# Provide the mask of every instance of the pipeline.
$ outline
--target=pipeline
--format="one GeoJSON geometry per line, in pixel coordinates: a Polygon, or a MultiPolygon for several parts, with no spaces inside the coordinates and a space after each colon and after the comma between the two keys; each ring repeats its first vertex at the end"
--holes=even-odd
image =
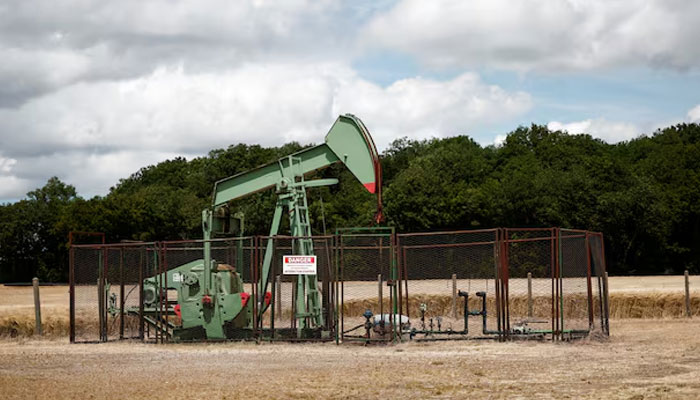
{"type": "MultiPolygon", "coordinates": [[[[461,290],[458,293],[459,297],[464,297],[464,303],[463,310],[464,328],[460,331],[455,331],[451,329],[445,331],[441,330],[441,318],[437,317],[438,331],[434,330],[433,318],[429,318],[429,329],[426,329],[426,320],[425,315],[427,308],[423,303],[420,308],[421,314],[421,329],[419,330],[414,328],[409,331],[404,331],[403,334],[409,334],[409,338],[412,340],[419,335],[424,335],[424,338],[415,338],[419,341],[458,340],[485,339],[493,339],[493,335],[500,335],[504,333],[500,331],[488,329],[487,322],[488,317],[486,292],[481,291],[474,294],[482,299],[481,310],[469,310],[468,305],[469,293],[461,290]],[[485,337],[466,337],[469,333],[469,316],[482,316],[482,333],[485,337]],[[463,337],[453,338],[445,337],[439,338],[433,337],[437,335],[459,335],[463,337]]],[[[516,339],[525,339],[540,338],[548,334],[554,334],[553,330],[528,330],[523,332],[519,332],[513,331],[509,332],[509,337],[516,339]]],[[[566,334],[570,338],[587,335],[589,330],[567,330],[559,333],[566,334]]]]}
{"type": "Polygon", "coordinates": [[[459,296],[464,298],[463,314],[464,326],[463,330],[459,331],[448,330],[444,331],[440,330],[441,317],[438,317],[438,331],[433,330],[433,318],[430,319],[430,329],[425,329],[425,315],[426,307],[421,304],[421,330],[412,329],[409,333],[410,340],[412,339],[417,335],[422,334],[426,336],[431,335],[468,335],[469,331],[469,316],[482,316],[482,333],[485,335],[498,335],[501,333],[496,330],[489,330],[487,327],[487,305],[486,292],[477,292],[476,296],[482,298],[482,305],[481,310],[469,310],[468,305],[469,301],[468,300],[469,296],[468,292],[462,291],[457,292],[459,296]]]}
{"type": "Polygon", "coordinates": [[[482,333],[485,335],[498,335],[503,333],[497,330],[489,330],[487,327],[487,303],[486,292],[481,291],[476,293],[476,296],[482,298],[482,309],[481,313],[482,317],[482,333]]]}

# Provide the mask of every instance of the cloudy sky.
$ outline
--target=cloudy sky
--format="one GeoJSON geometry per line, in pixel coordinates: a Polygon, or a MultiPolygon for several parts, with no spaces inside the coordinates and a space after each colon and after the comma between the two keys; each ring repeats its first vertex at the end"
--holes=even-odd
{"type": "Polygon", "coordinates": [[[55,175],[76,187],[82,196],[102,195],[119,180],[144,166],[177,156],[193,157],[236,143],[278,145],[294,140],[304,143],[319,143],[337,114],[351,112],[363,119],[381,150],[393,140],[405,136],[416,139],[468,134],[484,145],[496,143],[518,125],[541,124],[575,133],[586,132],[612,143],[653,132],[656,128],[682,122],[700,121],[700,2],[692,0],[597,0],[347,1],[227,1],[61,1],[7,0],[0,3],[0,202],[14,201],[55,175]]]}

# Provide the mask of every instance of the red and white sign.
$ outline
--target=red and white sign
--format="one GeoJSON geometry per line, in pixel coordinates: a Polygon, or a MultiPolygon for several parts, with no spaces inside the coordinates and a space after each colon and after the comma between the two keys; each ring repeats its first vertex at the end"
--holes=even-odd
{"type": "Polygon", "coordinates": [[[317,271],[317,261],[315,255],[308,255],[304,256],[298,255],[285,255],[283,258],[283,274],[288,275],[316,275],[317,271]]]}

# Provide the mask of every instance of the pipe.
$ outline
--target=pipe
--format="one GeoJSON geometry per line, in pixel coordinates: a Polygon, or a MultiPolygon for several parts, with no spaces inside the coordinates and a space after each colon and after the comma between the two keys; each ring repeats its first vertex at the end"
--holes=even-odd
{"type": "MultiPolygon", "coordinates": [[[[464,320],[464,329],[461,331],[454,331],[450,330],[442,331],[441,330],[435,331],[433,329],[433,319],[430,317],[430,330],[426,329],[425,324],[425,310],[423,305],[421,305],[421,320],[422,328],[421,330],[413,329],[403,334],[408,333],[411,340],[417,335],[423,334],[427,337],[419,340],[432,340],[427,338],[428,335],[468,335],[468,320],[469,316],[482,316],[482,333],[485,335],[498,335],[502,333],[498,330],[489,330],[487,327],[487,303],[486,292],[477,292],[475,296],[482,298],[482,306],[481,310],[474,310],[470,311],[468,308],[468,292],[462,291],[458,291],[458,296],[464,298],[463,316],[464,320]]],[[[434,340],[448,340],[446,339],[431,339],[434,340]]]]}
{"type": "Polygon", "coordinates": [[[487,305],[486,292],[476,292],[476,296],[482,298],[482,308],[481,312],[480,312],[475,315],[482,315],[482,333],[485,335],[497,335],[501,333],[500,331],[496,330],[495,331],[487,329],[487,305]]]}
{"type": "MultiPolygon", "coordinates": [[[[481,311],[468,311],[468,293],[460,290],[457,295],[464,297],[465,301],[463,311],[464,315],[465,327],[463,331],[454,331],[450,330],[444,331],[440,331],[426,330],[425,327],[421,330],[412,329],[409,333],[411,339],[420,334],[423,334],[427,337],[415,339],[419,341],[459,340],[480,339],[490,339],[485,337],[457,338],[453,339],[449,338],[428,338],[428,335],[468,335],[468,318],[470,315],[475,316],[482,315],[482,333],[485,335],[498,335],[502,333],[498,330],[487,330],[487,305],[486,292],[477,292],[476,296],[482,298],[482,307],[481,311]]],[[[513,338],[531,338],[535,336],[541,336],[547,334],[554,334],[558,331],[550,330],[533,330],[525,333],[513,334],[513,338]]],[[[588,330],[566,330],[559,333],[565,333],[571,336],[576,335],[586,335],[590,333],[588,330]]]]}
{"type": "Polygon", "coordinates": [[[476,293],[476,296],[482,298],[482,309],[480,313],[482,316],[482,330],[483,334],[488,334],[487,331],[487,304],[486,293],[482,291],[476,293]]]}
{"type": "Polygon", "coordinates": [[[468,307],[468,292],[461,291],[457,292],[459,297],[464,297],[464,305],[463,309],[464,319],[464,327],[463,332],[464,334],[468,334],[468,318],[469,314],[468,307]]]}

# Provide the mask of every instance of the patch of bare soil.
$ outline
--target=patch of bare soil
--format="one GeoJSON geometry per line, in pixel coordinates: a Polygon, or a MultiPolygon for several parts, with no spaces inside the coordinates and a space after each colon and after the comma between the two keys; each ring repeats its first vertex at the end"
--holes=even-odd
{"type": "Polygon", "coordinates": [[[544,398],[569,399],[698,399],[700,393],[700,319],[611,320],[612,338],[604,341],[589,340],[571,343],[525,342],[498,343],[489,341],[410,343],[388,346],[372,346],[321,344],[257,344],[249,343],[155,345],[123,342],[119,343],[70,345],[64,340],[0,340],[0,398],[13,399],[38,398],[56,399],[181,398],[434,398],[539,399],[544,398]]]}

